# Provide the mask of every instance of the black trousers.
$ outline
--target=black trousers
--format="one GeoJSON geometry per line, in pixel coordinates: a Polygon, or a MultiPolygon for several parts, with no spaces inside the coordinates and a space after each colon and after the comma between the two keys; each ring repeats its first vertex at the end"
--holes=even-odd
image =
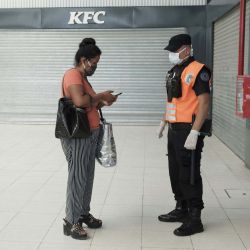
{"type": "Polygon", "coordinates": [[[202,209],[204,206],[202,198],[203,191],[202,178],[200,172],[200,165],[202,149],[204,145],[204,136],[200,136],[199,135],[195,152],[195,181],[194,185],[190,185],[191,165],[191,150],[187,150],[184,146],[186,139],[189,134],[191,129],[190,125],[186,126],[180,126],[176,128],[170,126],[168,132],[168,150],[169,172],[172,190],[174,194],[176,201],[186,201],[190,209],[191,208],[195,208],[202,209]]]}

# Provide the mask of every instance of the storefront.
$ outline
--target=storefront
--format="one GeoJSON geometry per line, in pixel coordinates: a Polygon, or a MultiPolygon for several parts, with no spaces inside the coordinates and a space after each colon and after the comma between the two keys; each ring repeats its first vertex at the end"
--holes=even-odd
{"type": "Polygon", "coordinates": [[[165,107],[165,75],[170,66],[167,52],[163,50],[171,36],[179,33],[188,32],[192,35],[194,48],[199,60],[206,60],[205,50],[206,38],[206,22],[205,17],[206,9],[202,6],[191,6],[187,7],[131,7],[121,8],[117,7],[103,8],[52,8],[30,9],[0,9],[0,52],[1,56],[0,65],[1,78],[0,83],[1,104],[0,109],[0,122],[23,122],[46,123],[54,122],[57,105],[57,100],[60,95],[61,81],[64,71],[73,66],[74,55],[81,40],[85,37],[94,37],[103,53],[95,75],[90,80],[96,90],[100,91],[108,89],[124,92],[117,102],[109,111],[105,112],[107,117],[114,122],[122,124],[156,124],[162,117],[165,107]],[[196,12],[196,19],[189,18],[196,12]]]}

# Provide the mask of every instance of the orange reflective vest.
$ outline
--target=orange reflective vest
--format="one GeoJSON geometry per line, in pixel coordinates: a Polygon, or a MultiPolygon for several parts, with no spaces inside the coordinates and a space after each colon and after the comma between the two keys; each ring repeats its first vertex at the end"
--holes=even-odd
{"type": "Polygon", "coordinates": [[[193,89],[193,86],[198,75],[200,71],[204,65],[196,61],[193,61],[184,69],[181,75],[182,95],[182,97],[178,98],[173,98],[171,102],[167,101],[166,108],[166,118],[165,116],[166,121],[170,122],[171,123],[175,123],[179,122],[190,123],[192,122],[192,115],[197,113],[198,105],[198,98],[195,93],[193,89]]]}

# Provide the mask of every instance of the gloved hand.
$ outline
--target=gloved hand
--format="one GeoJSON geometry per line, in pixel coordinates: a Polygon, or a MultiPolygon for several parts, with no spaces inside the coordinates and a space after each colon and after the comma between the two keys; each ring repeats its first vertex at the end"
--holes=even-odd
{"type": "Polygon", "coordinates": [[[189,150],[195,150],[196,148],[196,146],[199,134],[200,134],[199,132],[195,130],[191,130],[188,136],[184,145],[185,148],[189,150]]]}
{"type": "Polygon", "coordinates": [[[163,136],[163,132],[165,128],[166,124],[166,122],[165,121],[161,121],[159,126],[156,132],[157,133],[157,137],[160,138],[163,136]]]}

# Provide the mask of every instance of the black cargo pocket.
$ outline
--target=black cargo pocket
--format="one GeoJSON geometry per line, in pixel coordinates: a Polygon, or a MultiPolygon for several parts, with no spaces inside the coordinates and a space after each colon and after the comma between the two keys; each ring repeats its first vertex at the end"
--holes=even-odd
{"type": "Polygon", "coordinates": [[[180,154],[181,162],[183,167],[186,167],[190,168],[191,164],[191,155],[192,151],[190,150],[186,150],[188,149],[184,148],[180,150],[180,154]]]}

